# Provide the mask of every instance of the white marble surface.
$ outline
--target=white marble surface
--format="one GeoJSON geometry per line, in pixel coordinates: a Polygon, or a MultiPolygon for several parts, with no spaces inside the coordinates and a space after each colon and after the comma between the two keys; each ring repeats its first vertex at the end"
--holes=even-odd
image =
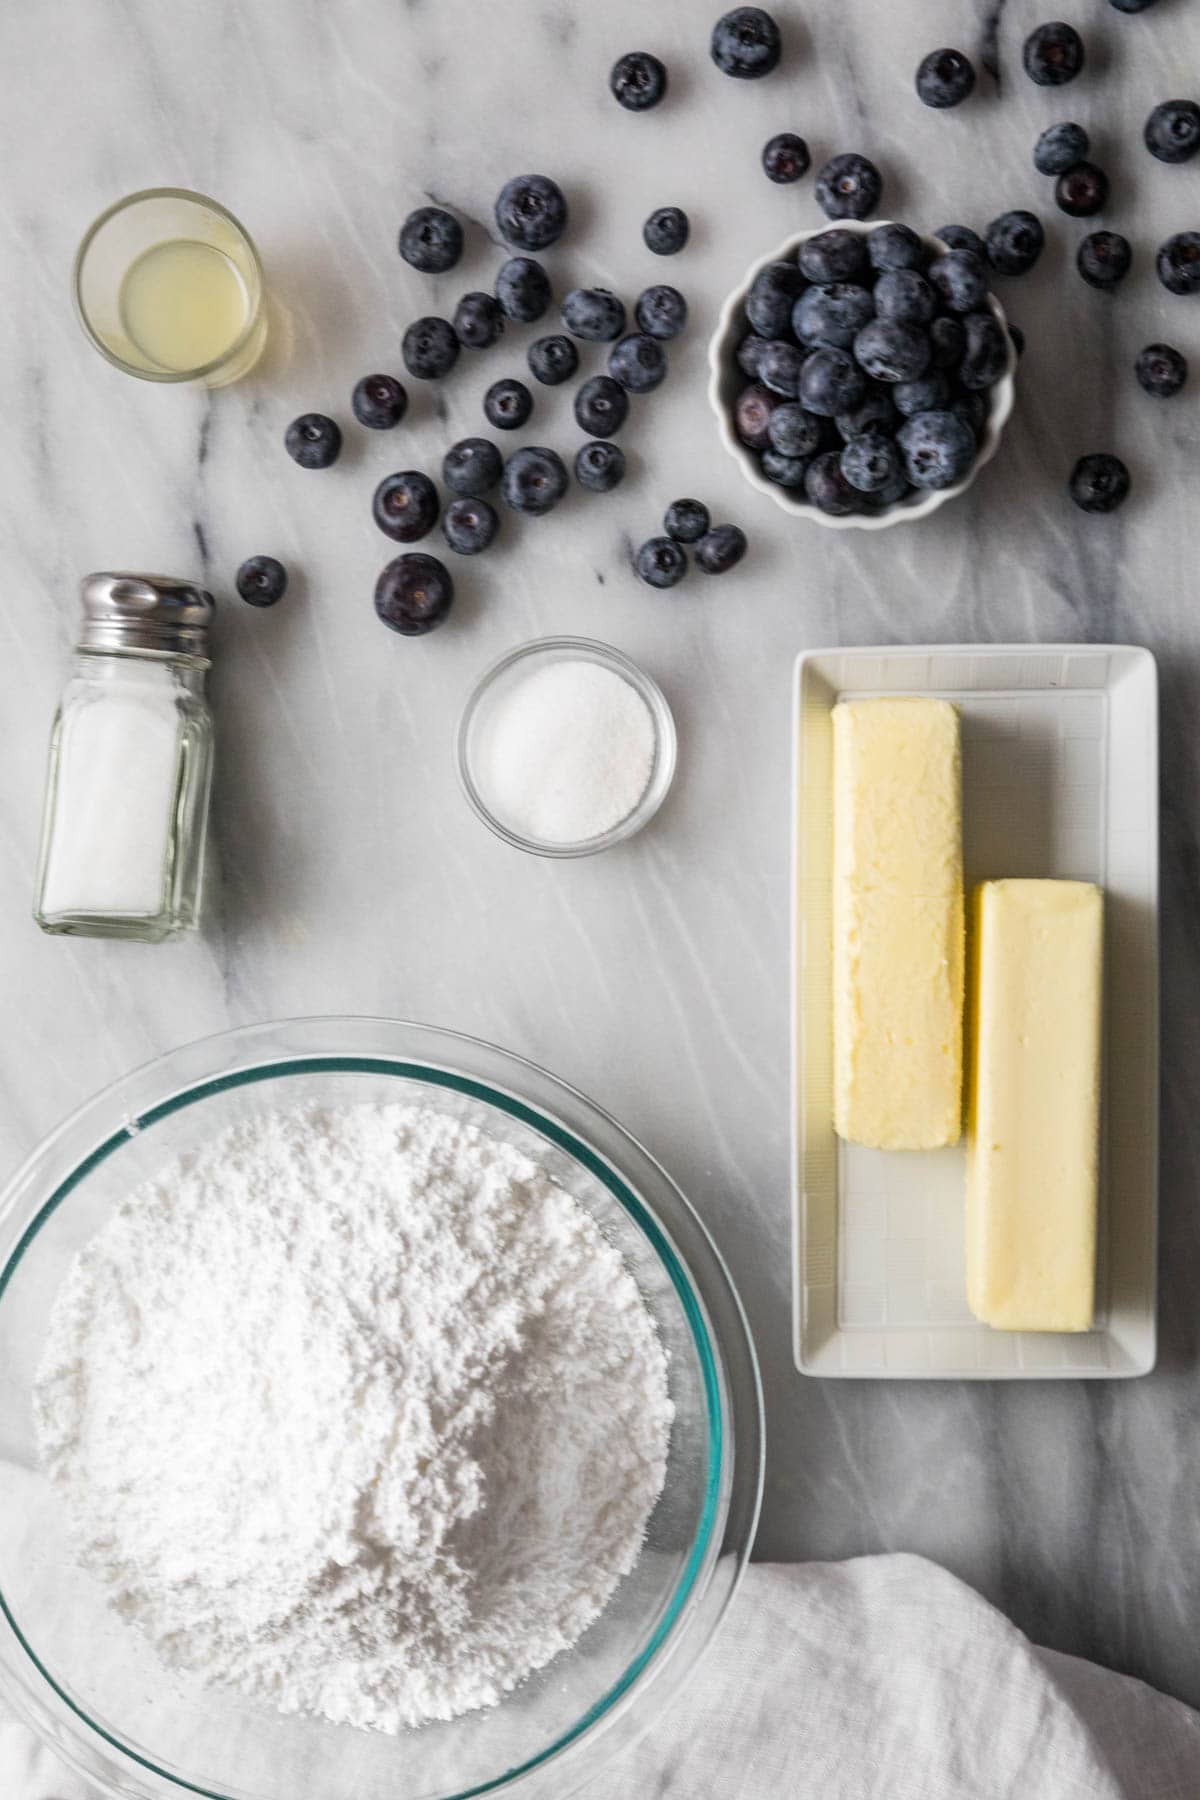
{"type": "MultiPolygon", "coordinates": [[[[1187,0],[1165,0],[1139,18],[1063,0],[1088,37],[1090,68],[1068,92],[1035,90],[1018,65],[1035,4],[782,5],[787,62],[760,85],[724,80],[705,54],[713,4],[496,0],[266,0],[163,7],[148,0],[56,0],[0,13],[0,405],[1,711],[0,810],[0,1161],[9,1166],[70,1108],[123,1070],[187,1038],[248,1020],[331,1010],[404,1014],[475,1032],[543,1062],[612,1108],[668,1165],[720,1239],[750,1309],[763,1361],[772,1445],[760,1554],[785,1559],[899,1547],[928,1554],[974,1582],[1041,1642],[1100,1659],[1200,1703],[1200,1444],[1197,1012],[1200,1005],[1199,666],[1193,507],[1200,396],[1200,303],[1166,296],[1150,269],[1166,231],[1200,226],[1200,169],[1153,165],[1139,141],[1149,105],[1197,86],[1200,22],[1187,0]],[[1161,1366],[1151,1379],[1119,1385],[960,1386],[806,1383],[790,1367],[788,1270],[788,673],[796,650],[819,643],[1013,638],[1144,641],[1162,657],[1165,912],[1161,1366]],[[788,522],[720,453],[703,398],[705,337],[720,298],[752,257],[817,216],[811,184],[773,189],[757,168],[762,141],[785,127],[808,136],[817,158],[852,147],[876,156],[887,176],[886,212],[928,228],[1032,204],[1051,238],[1037,272],[1002,293],[1031,340],[1007,442],[972,492],[921,527],[861,537],[788,522]],[[505,523],[504,547],[465,567],[453,622],[425,642],[394,638],[373,617],[371,586],[389,551],[368,516],[372,484],[392,467],[433,466],[452,438],[481,429],[479,396],[496,375],[522,372],[525,330],[417,396],[406,425],[390,437],[355,431],[332,473],[299,472],[281,449],[288,418],[311,407],[348,419],[351,382],[369,369],[396,369],[405,322],[489,281],[499,253],[477,224],[460,270],[434,281],[406,269],[394,250],[399,220],[430,194],[483,222],[501,178],[528,168],[554,173],[569,191],[574,229],[547,258],[558,288],[593,279],[633,295],[653,278],[678,281],[694,309],[667,386],[632,410],[627,485],[606,499],[576,493],[548,520],[505,523]],[[294,589],[274,613],[224,605],[213,681],[221,748],[209,925],[200,940],[156,949],[41,938],[29,918],[47,729],[74,632],[77,577],[105,565],[195,573],[227,597],[238,562],[266,550],[291,564],[294,589]],[[609,639],[659,677],[677,713],[682,753],[676,790],[646,836],[604,858],[557,864],[527,859],[489,837],[458,796],[450,753],[457,711],[477,672],[506,647],[551,630],[609,639]],[[263,251],[277,313],[269,356],[251,380],[214,396],[132,382],[106,366],[81,338],[67,295],[71,253],[92,214],[126,190],[164,182],[212,191],[248,222],[263,251]],[[1083,225],[1057,215],[1028,155],[1038,128],[1062,116],[1082,119],[1114,181],[1110,221],[1134,238],[1137,270],[1116,299],[1085,289],[1070,264],[1083,225]],[[751,534],[751,554],[736,575],[656,595],[632,580],[626,553],[678,493],[696,493],[751,534]],[[999,71],[957,115],[927,113],[910,89],[918,56],[943,41],[981,57],[993,23],[999,71]],[[1101,447],[1126,456],[1137,491],[1114,519],[1089,520],[1069,507],[1062,484],[1076,454],[1101,447]],[[657,115],[624,115],[605,88],[614,55],[641,44],[669,60],[673,91],[657,115]],[[1193,355],[1193,391],[1166,406],[1140,395],[1129,368],[1136,348],[1163,336],[1193,355]],[[639,226],[652,205],[676,202],[693,215],[692,245],[669,264],[644,251],[639,226]]],[[[528,441],[575,446],[567,389],[541,392],[528,441]]]]}

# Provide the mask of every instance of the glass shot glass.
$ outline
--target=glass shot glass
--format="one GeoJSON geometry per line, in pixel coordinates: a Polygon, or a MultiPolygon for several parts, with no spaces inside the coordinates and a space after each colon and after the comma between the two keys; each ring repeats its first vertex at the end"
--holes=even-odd
{"type": "Polygon", "coordinates": [[[96,349],[113,365],[134,376],[158,382],[202,382],[211,387],[224,386],[250,371],[262,353],[267,332],[262,266],[253,240],[234,216],[214,200],[184,189],[156,188],[129,195],[104,211],[87,230],[74,260],[73,295],[81,324],[96,349]]]}

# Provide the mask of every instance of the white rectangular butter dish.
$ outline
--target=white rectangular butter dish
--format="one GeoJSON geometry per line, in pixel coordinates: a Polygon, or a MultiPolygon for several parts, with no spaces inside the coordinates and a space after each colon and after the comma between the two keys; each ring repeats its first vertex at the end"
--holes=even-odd
{"type": "Polygon", "coordinates": [[[796,663],[794,729],[793,1115],[794,1349],[797,1368],[810,1375],[879,1378],[1111,1378],[1147,1373],[1155,1361],[1158,1085],[1158,787],[1157,670],[1145,648],[1099,645],[986,645],[835,649],[803,653],[796,663]],[[967,1309],[964,1267],[964,1151],[878,1152],[843,1143],[833,1134],[831,1016],[832,710],[837,700],[885,694],[934,695],[957,703],[963,719],[964,848],[967,884],[1002,875],[1096,880],[1106,892],[1104,1071],[1097,1307],[1094,1328],[1082,1334],[1003,1333],[978,1324],[967,1309]]]}

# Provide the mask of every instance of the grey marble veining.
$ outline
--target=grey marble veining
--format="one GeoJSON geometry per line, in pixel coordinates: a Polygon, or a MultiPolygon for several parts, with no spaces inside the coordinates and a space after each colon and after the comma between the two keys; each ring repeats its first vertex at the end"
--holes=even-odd
{"type": "MultiPolygon", "coordinates": [[[[397,1013],[475,1032],[543,1062],[611,1108],[668,1165],[728,1255],[758,1335],[769,1411],[770,1465],[759,1555],[795,1559],[899,1548],[924,1552],[978,1585],[1041,1642],[1106,1661],[1200,1704],[1200,1223],[1200,729],[1200,628],[1194,584],[1200,302],[1169,297],[1153,280],[1152,250],[1167,231],[1200,227],[1200,168],[1152,164],[1139,133],[1153,102],[1197,87],[1200,21],[1185,0],[1127,18],[1095,0],[1065,6],[1088,36],[1089,69],[1070,90],[1036,90],[1020,71],[1020,40],[1041,15],[1033,3],[777,5],[788,38],[785,66],[758,85],[720,78],[705,53],[715,3],[558,0],[276,0],[163,7],[148,0],[57,0],[0,13],[0,567],[0,996],[0,1161],[6,1166],[101,1084],[184,1039],[258,1018],[327,1011],[397,1013]],[[1164,973],[1161,1365],[1154,1377],[1124,1384],[939,1385],[804,1382],[790,1366],[788,1251],[788,668],[800,647],[839,642],[1076,639],[1143,641],[1162,658],[1164,973]],[[867,537],[790,522],[721,454],[703,399],[706,336],[719,302],[752,258],[817,217],[811,183],[773,189],[757,167],[764,138],[789,127],[807,136],[816,157],[861,148],[886,171],[885,213],[928,228],[1030,204],[1046,219],[1050,244],[1035,273],[1001,292],[1030,341],[1006,443],[971,493],[922,526],[867,537]],[[491,280],[490,203],[503,176],[542,167],[567,187],[576,226],[548,258],[556,284],[679,282],[694,311],[665,388],[632,409],[627,485],[609,498],[575,494],[548,520],[505,523],[502,547],[463,569],[453,622],[423,643],[390,637],[372,616],[371,587],[388,550],[368,516],[373,482],[394,467],[433,465],[453,438],[480,429],[484,386],[523,367],[526,329],[415,397],[408,421],[391,436],[353,431],[336,470],[299,472],[281,449],[287,419],[314,407],[348,420],[351,383],[371,369],[397,370],[404,324],[491,280]],[[223,607],[214,688],[220,738],[210,919],[200,940],[155,948],[43,939],[29,920],[47,729],[73,637],[78,575],[97,566],[159,567],[204,577],[224,596],[243,557],[264,550],[291,564],[294,588],[275,612],[223,607]],[[558,864],[526,859],[489,837],[458,796],[450,753],[457,712],[474,676],[506,647],[552,630],[613,641],[659,677],[677,714],[681,751],[677,787],[649,833],[603,858],[558,864]],[[244,219],[261,245],[274,301],[273,341],[254,377],[215,395],[132,382],[106,366],[82,339],[67,296],[71,254],[89,218],[121,193],[157,183],[211,191],[244,219]],[[1029,154],[1039,128],[1063,116],[1082,120],[1114,182],[1108,222],[1134,239],[1135,272],[1115,298],[1089,291],[1070,266],[1085,225],[1059,216],[1029,154]],[[679,493],[696,493],[750,532],[752,553],[738,574],[655,596],[628,574],[627,553],[679,493]],[[475,223],[461,268],[435,281],[406,269],[394,250],[399,220],[430,195],[475,223]],[[1075,513],[1062,487],[1077,454],[1117,448],[1133,469],[1134,499],[1108,521],[1075,513]],[[910,85],[919,56],[943,41],[966,48],[985,72],[973,102],[945,116],[921,108],[910,85]],[[606,92],[610,61],[638,45],[668,60],[673,89],[657,115],[624,115],[606,92]],[[1136,349],[1163,337],[1193,356],[1192,390],[1166,405],[1142,396],[1130,373],[1136,349]],[[643,250],[640,221],[663,202],[690,210],[693,242],[670,263],[643,250]]],[[[541,390],[525,441],[576,444],[565,390],[541,390]]]]}

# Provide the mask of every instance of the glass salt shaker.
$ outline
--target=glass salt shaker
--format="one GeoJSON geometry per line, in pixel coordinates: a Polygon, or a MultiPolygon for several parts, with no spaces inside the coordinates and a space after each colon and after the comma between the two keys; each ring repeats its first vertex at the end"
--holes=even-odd
{"type": "Polygon", "coordinates": [[[194,927],[198,922],[213,749],[212,721],[205,690],[213,597],[189,581],[157,575],[104,572],[86,575],[81,584],[83,622],[71,675],[53,727],[35,910],[36,921],[46,932],[158,942],[194,927]]]}

